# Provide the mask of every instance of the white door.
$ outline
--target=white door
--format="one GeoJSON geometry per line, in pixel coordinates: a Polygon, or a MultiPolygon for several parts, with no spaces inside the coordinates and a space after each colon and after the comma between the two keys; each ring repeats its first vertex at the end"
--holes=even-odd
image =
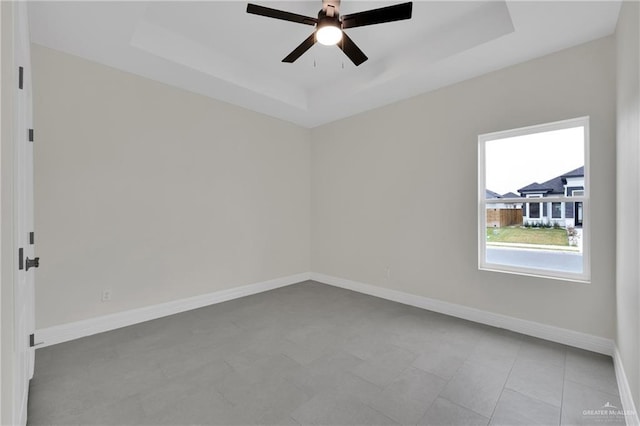
{"type": "Polygon", "coordinates": [[[33,136],[31,70],[29,33],[26,2],[14,2],[14,53],[15,65],[18,69],[15,93],[14,146],[14,204],[15,220],[14,239],[18,256],[18,271],[14,282],[15,308],[15,351],[14,358],[15,364],[14,375],[14,422],[20,425],[26,424],[29,382],[34,370],[34,350],[31,346],[30,336],[35,331],[34,302],[34,277],[36,262],[32,235],[33,229],[33,136]]]}

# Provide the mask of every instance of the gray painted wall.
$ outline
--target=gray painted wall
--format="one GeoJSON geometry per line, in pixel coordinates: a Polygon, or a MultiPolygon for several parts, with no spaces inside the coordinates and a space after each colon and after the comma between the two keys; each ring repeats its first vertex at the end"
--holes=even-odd
{"type": "Polygon", "coordinates": [[[616,34],[617,44],[617,217],[617,344],[636,407],[640,407],[640,268],[640,223],[638,219],[640,208],[640,63],[640,3],[627,1],[622,6],[616,34]]]}
{"type": "Polygon", "coordinates": [[[310,218],[310,143],[307,129],[36,45],[33,49],[35,121],[38,137],[35,159],[36,236],[41,263],[36,282],[36,327],[42,328],[309,271],[310,218]],[[112,301],[100,302],[103,289],[112,290],[112,301]]]}

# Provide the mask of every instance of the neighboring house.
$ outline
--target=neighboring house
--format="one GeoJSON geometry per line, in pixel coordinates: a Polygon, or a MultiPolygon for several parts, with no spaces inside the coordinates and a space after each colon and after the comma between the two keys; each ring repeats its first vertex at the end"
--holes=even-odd
{"type": "MultiPolygon", "coordinates": [[[[486,199],[491,199],[514,198],[520,198],[521,196],[512,192],[509,192],[505,194],[501,195],[493,191],[487,189],[485,192],[486,199]]],[[[522,203],[505,202],[501,203],[490,203],[491,208],[502,209],[511,209],[522,208],[522,203]]]]}
{"type": "Polygon", "coordinates": [[[501,198],[501,195],[495,192],[488,189],[486,189],[485,192],[486,199],[492,199],[501,198]]]}
{"type": "MultiPolygon", "coordinates": [[[[501,205],[505,206],[502,208],[517,209],[521,209],[523,205],[522,203],[510,203],[506,202],[501,205]]],[[[509,192],[504,194],[499,198],[518,198],[521,196],[512,192],[509,192]]]]}
{"type": "MultiPolygon", "coordinates": [[[[583,218],[582,202],[555,202],[550,200],[537,203],[525,203],[522,208],[524,222],[537,223],[549,223],[553,224],[557,223],[563,227],[581,227],[583,218]]],[[[530,198],[548,198],[564,196],[570,197],[584,195],[584,166],[583,166],[540,184],[535,182],[518,190],[521,197],[530,198]]]]}

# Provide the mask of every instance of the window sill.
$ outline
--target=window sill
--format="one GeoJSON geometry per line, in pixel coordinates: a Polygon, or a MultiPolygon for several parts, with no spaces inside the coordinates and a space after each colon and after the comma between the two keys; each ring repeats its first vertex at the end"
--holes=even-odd
{"type": "Polygon", "coordinates": [[[503,273],[522,276],[572,282],[586,284],[590,284],[591,282],[590,276],[585,274],[571,274],[569,273],[565,274],[554,271],[544,271],[540,270],[511,267],[504,265],[488,264],[477,267],[481,271],[503,273]]]}

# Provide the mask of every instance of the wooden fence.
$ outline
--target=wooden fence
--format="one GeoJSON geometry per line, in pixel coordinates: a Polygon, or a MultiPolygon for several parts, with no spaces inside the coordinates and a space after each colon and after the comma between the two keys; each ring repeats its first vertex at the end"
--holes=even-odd
{"type": "Polygon", "coordinates": [[[514,225],[523,225],[523,218],[522,209],[518,208],[514,209],[498,209],[488,208],[486,211],[487,216],[486,220],[487,226],[492,228],[497,227],[502,227],[514,225]]]}

